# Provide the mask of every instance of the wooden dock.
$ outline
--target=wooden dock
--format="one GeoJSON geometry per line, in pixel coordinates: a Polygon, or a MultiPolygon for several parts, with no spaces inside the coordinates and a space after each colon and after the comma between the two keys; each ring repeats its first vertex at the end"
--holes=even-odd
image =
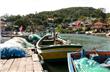
{"type": "Polygon", "coordinates": [[[43,72],[43,68],[40,62],[39,61],[38,55],[36,54],[34,54],[28,57],[17,58],[7,59],[0,59],[0,72],[43,72]]]}

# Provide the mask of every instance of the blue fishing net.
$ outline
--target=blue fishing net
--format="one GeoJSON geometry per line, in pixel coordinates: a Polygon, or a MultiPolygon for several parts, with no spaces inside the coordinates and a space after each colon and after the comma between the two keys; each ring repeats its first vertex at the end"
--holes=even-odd
{"type": "Polygon", "coordinates": [[[79,72],[110,72],[110,70],[101,66],[100,65],[100,64],[93,60],[86,58],[80,58],[82,59],[74,60],[73,62],[76,67],[76,71],[79,72]]]}
{"type": "Polygon", "coordinates": [[[10,47],[6,47],[4,48],[0,48],[1,59],[2,58],[12,58],[21,57],[25,57],[26,56],[26,52],[24,50],[17,47],[13,47],[9,48],[10,47]]]}
{"type": "Polygon", "coordinates": [[[21,57],[25,57],[28,53],[26,50],[26,48],[34,48],[34,45],[33,45],[25,40],[24,38],[16,37],[14,38],[13,38],[7,41],[2,44],[0,44],[0,57],[3,58],[10,58],[21,57]]]}

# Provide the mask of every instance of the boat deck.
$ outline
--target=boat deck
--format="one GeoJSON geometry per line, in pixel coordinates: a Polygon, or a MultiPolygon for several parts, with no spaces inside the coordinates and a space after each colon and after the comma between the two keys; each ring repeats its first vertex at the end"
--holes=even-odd
{"type": "Polygon", "coordinates": [[[40,62],[39,61],[38,55],[37,54],[33,54],[33,55],[26,57],[19,58],[5,59],[0,59],[0,72],[43,72],[43,68],[40,62]]]}

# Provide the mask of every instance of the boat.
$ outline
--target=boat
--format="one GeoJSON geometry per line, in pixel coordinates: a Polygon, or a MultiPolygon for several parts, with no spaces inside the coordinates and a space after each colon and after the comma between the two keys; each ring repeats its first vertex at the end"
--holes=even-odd
{"type": "Polygon", "coordinates": [[[78,44],[72,44],[68,41],[66,41],[57,36],[58,37],[53,37],[52,34],[47,34],[45,35],[38,41],[36,45],[38,54],[40,55],[42,60],[45,61],[50,62],[63,61],[67,60],[67,52],[71,52],[80,50],[82,47],[82,45],[78,44]]]}
{"type": "Polygon", "coordinates": [[[106,68],[110,68],[110,51],[96,50],[98,51],[82,51],[82,50],[78,52],[71,52],[67,53],[67,57],[68,65],[69,72],[110,72],[110,70],[106,68]]]}
{"type": "Polygon", "coordinates": [[[109,31],[106,35],[106,37],[110,37],[110,33],[109,31]]]}

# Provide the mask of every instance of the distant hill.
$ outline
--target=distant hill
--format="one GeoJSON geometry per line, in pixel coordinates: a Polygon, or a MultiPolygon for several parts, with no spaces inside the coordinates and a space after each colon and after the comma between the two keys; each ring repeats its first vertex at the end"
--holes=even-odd
{"type": "Polygon", "coordinates": [[[57,17],[70,18],[77,19],[81,17],[82,16],[88,17],[99,18],[105,18],[106,16],[106,14],[100,9],[96,9],[92,7],[69,7],[71,8],[66,8],[58,10],[52,11],[47,11],[41,12],[38,14],[43,15],[49,16],[52,17],[50,16],[57,17]]]}
{"type": "Polygon", "coordinates": [[[60,24],[65,24],[75,21],[79,19],[82,19],[87,17],[94,18],[99,18],[103,20],[107,19],[106,18],[106,17],[110,17],[110,13],[106,14],[107,13],[104,13],[102,8],[96,9],[92,7],[72,7],[68,8],[65,8],[53,11],[44,11],[39,13],[31,14],[33,13],[23,16],[18,15],[16,16],[12,16],[14,15],[9,16],[5,16],[8,23],[9,22],[13,23],[10,27],[9,25],[10,29],[16,30],[17,29],[12,27],[18,27],[18,28],[22,25],[25,29],[25,30],[29,31],[33,31],[33,33],[36,29],[40,31],[43,30],[44,30],[49,27],[50,24],[48,23],[50,23],[48,19],[50,18],[54,18],[53,24],[57,25],[58,26],[60,24]]]}

